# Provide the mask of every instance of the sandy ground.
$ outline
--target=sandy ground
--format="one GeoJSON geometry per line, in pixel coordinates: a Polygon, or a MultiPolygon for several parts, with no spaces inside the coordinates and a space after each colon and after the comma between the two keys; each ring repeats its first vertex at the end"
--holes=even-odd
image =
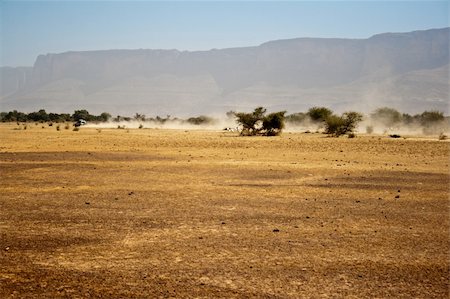
{"type": "Polygon", "coordinates": [[[381,136],[359,136],[355,138],[329,138],[321,134],[287,133],[279,137],[239,137],[233,132],[140,129],[129,130],[81,128],[79,132],[32,124],[18,131],[16,123],[0,126],[0,298],[7,298],[251,298],[449,298],[449,155],[450,143],[433,138],[392,138],[381,136]]]}

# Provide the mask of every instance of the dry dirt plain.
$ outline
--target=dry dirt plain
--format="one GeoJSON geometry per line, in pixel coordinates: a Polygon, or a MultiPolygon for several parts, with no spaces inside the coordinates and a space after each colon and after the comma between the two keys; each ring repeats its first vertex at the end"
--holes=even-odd
{"type": "Polygon", "coordinates": [[[0,126],[0,298],[304,298],[449,298],[449,142],[420,138],[395,139],[379,136],[359,136],[355,138],[328,138],[320,134],[286,133],[279,137],[239,137],[232,133],[197,131],[142,129],[127,130],[82,128],[79,132],[31,124],[26,130],[15,130],[17,124],[0,126]]]}

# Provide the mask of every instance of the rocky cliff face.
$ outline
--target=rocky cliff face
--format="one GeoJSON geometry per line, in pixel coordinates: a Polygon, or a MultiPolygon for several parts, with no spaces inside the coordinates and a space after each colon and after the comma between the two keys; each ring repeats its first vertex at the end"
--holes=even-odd
{"type": "Polygon", "coordinates": [[[268,42],[256,47],[237,48],[194,52],[171,50],[119,50],[76,52],[40,55],[32,68],[13,69],[2,67],[2,107],[29,110],[41,108],[57,110],[83,108],[122,114],[140,112],[149,114],[162,113],[179,113],[184,114],[222,112],[228,109],[244,109],[256,105],[260,105],[297,111],[315,105],[325,105],[339,109],[370,108],[385,104],[408,111],[427,109],[447,109],[449,84],[448,75],[449,51],[449,28],[405,33],[388,33],[376,35],[368,39],[328,39],[302,38],[268,42]]]}

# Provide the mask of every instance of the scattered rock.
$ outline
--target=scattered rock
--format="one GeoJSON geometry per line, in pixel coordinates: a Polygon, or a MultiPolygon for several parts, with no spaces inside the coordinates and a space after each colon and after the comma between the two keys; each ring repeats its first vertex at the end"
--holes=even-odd
{"type": "Polygon", "coordinates": [[[89,202],[85,202],[86,205],[89,205],[91,203],[89,202]]]}
{"type": "Polygon", "coordinates": [[[225,222],[221,222],[222,226],[223,225],[227,224],[225,222]]]}
{"type": "Polygon", "coordinates": [[[281,231],[277,228],[273,229],[273,232],[277,232],[281,231]]]}
{"type": "Polygon", "coordinates": [[[5,251],[9,251],[10,249],[10,247],[5,247],[4,249],[5,251]]]}
{"type": "Polygon", "coordinates": [[[134,194],[134,192],[129,192],[128,195],[130,195],[130,196],[134,194]]]}
{"type": "Polygon", "coordinates": [[[394,197],[397,199],[400,198],[400,195],[398,195],[394,197]]]}

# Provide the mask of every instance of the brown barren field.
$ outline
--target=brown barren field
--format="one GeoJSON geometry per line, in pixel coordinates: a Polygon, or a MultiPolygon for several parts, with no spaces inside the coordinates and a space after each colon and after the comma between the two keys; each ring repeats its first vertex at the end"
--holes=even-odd
{"type": "Polygon", "coordinates": [[[449,298],[449,142],[422,138],[391,138],[380,136],[359,136],[355,138],[329,138],[321,134],[284,133],[281,137],[239,137],[234,133],[203,131],[140,129],[129,130],[81,128],[79,132],[32,124],[25,130],[14,130],[19,126],[2,124],[0,128],[0,298],[82,298],[93,297],[116,298],[363,298],[449,298]]]}

